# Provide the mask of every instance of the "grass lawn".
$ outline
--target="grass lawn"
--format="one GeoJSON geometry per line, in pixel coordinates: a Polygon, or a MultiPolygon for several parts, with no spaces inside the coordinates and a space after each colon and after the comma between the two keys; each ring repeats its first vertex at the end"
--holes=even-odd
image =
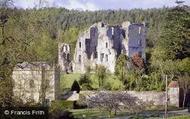
{"type": "MultiPolygon", "coordinates": [[[[82,74],[77,73],[65,74],[63,74],[65,73],[61,74],[60,83],[61,84],[60,87],[63,92],[64,89],[68,89],[71,88],[72,85],[75,80],[79,81],[82,74]]],[[[98,78],[96,75],[92,73],[90,78],[91,82],[91,87],[96,90],[99,89],[99,85],[98,78]]],[[[107,76],[106,76],[104,83],[106,83],[115,77],[113,76],[115,75],[111,74],[107,76]]],[[[113,83],[115,82],[110,82],[113,83]]]]}
{"type": "Polygon", "coordinates": [[[181,116],[171,117],[167,119],[190,119],[190,115],[188,116],[181,116]]]}
{"type": "Polygon", "coordinates": [[[75,80],[77,80],[77,82],[80,78],[81,74],[75,73],[76,74],[72,73],[74,74],[61,74],[60,82],[60,86],[61,90],[62,90],[66,89],[71,88],[72,85],[75,80]]]}
{"type": "MultiPolygon", "coordinates": [[[[106,111],[101,111],[97,109],[74,109],[69,111],[73,112],[74,117],[81,119],[98,119],[109,118],[109,113],[106,111]]],[[[114,117],[114,115],[111,116],[114,117]]]]}
{"type": "MultiPolygon", "coordinates": [[[[164,116],[164,112],[160,110],[162,110],[162,108],[161,108],[157,110],[154,110],[156,109],[150,110],[152,109],[144,111],[137,114],[131,114],[127,111],[125,110],[117,112],[117,113],[116,117],[112,111],[112,113],[111,118],[114,119],[115,116],[115,118],[124,119],[128,118],[131,119],[147,119],[145,118],[152,119],[162,119],[164,116]]],[[[99,119],[108,118],[110,117],[108,112],[106,111],[101,111],[97,109],[73,109],[71,110],[70,110],[76,118],[85,119],[99,119]]],[[[168,119],[190,119],[190,115],[179,116],[172,114],[170,114],[168,119]]],[[[170,109],[173,110],[175,109],[170,109]]]]}

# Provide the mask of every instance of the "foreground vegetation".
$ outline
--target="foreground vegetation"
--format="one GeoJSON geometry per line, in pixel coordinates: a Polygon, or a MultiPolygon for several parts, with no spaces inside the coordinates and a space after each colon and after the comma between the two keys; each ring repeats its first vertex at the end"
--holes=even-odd
{"type": "MultiPolygon", "coordinates": [[[[118,57],[115,69],[117,71],[112,75],[102,66],[98,66],[95,71],[89,71],[82,75],[76,74],[72,74],[62,75],[61,82],[62,80],[61,86],[62,90],[70,88],[74,80],[77,80],[83,90],[140,90],[138,91],[147,90],[155,90],[160,91],[164,90],[165,84],[165,74],[168,78],[168,81],[177,80],[180,86],[184,91],[184,100],[190,85],[190,36],[189,32],[190,28],[190,18],[189,7],[185,6],[173,8],[153,9],[144,10],[140,9],[129,10],[113,10],[97,11],[93,12],[89,11],[83,11],[69,10],[62,8],[49,8],[25,10],[21,9],[11,9],[6,6],[1,6],[0,9],[0,83],[0,106],[17,106],[22,105],[22,103],[12,98],[13,93],[12,91],[13,83],[11,77],[13,69],[17,63],[27,61],[32,62],[41,61],[45,61],[51,64],[57,64],[57,47],[59,42],[70,43],[72,50],[72,54],[74,53],[77,37],[85,29],[96,22],[103,21],[112,25],[115,24],[119,24],[126,20],[137,23],[138,22],[145,22],[148,28],[147,37],[147,50],[146,54],[147,58],[145,62],[137,53],[131,58],[129,58],[123,54],[118,57]],[[129,62],[133,66],[125,68],[129,62]]],[[[59,103],[54,102],[51,112],[58,115],[67,108],[61,108],[67,105],[69,110],[72,103],[63,102],[59,103]]],[[[92,112],[80,111],[73,110],[74,115],[79,116],[87,115],[94,115],[103,114],[98,111],[92,112]]],[[[32,106],[29,104],[25,106],[32,106]]]]}
{"type": "Polygon", "coordinates": [[[177,116],[169,118],[170,119],[189,119],[190,117],[190,116],[177,116]]]}

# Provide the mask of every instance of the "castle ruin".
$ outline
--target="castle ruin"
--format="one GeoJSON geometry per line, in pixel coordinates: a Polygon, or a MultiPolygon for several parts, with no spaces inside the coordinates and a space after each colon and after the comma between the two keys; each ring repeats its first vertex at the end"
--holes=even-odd
{"type": "MultiPolygon", "coordinates": [[[[102,65],[108,69],[111,73],[114,73],[116,60],[121,53],[125,54],[126,56],[131,57],[136,53],[138,53],[144,60],[146,59],[145,55],[146,41],[146,29],[145,24],[141,23],[131,23],[127,21],[127,22],[122,23],[122,25],[116,25],[112,26],[101,22],[93,24],[89,29],[85,31],[81,34],[79,36],[76,44],[75,51],[72,63],[72,70],[75,72],[79,73],[83,73],[86,71],[87,67],[91,67],[93,70],[98,65],[102,65]]],[[[64,62],[68,60],[63,58],[62,59],[60,58],[59,62],[63,61],[64,62]]],[[[62,54],[67,53],[62,50],[63,51],[59,56],[62,54]]],[[[61,65],[65,67],[64,70],[68,66],[61,65]]]]}

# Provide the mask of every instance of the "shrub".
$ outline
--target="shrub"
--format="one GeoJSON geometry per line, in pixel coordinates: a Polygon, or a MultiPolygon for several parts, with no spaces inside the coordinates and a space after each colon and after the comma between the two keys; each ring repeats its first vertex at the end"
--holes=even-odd
{"type": "Polygon", "coordinates": [[[53,101],[51,104],[50,108],[50,112],[55,111],[61,109],[59,110],[73,109],[73,102],[71,101],[53,101]]]}
{"type": "Polygon", "coordinates": [[[113,78],[111,79],[107,79],[105,82],[104,88],[108,90],[120,90],[124,89],[124,85],[123,85],[122,81],[121,81],[117,79],[113,78]]]}
{"type": "Polygon", "coordinates": [[[79,83],[81,86],[83,91],[84,90],[92,90],[91,82],[90,77],[90,75],[91,74],[87,73],[85,74],[80,77],[79,83]]]}
{"type": "MultiPolygon", "coordinates": [[[[62,101],[58,100],[60,101],[56,100],[58,101],[53,101],[51,104],[49,111],[49,116],[50,114],[51,119],[55,119],[53,118],[58,119],[60,118],[60,116],[66,115],[65,112],[66,110],[73,109],[73,102],[71,101],[62,101]]],[[[67,115],[68,116],[71,114],[67,115]]]]}

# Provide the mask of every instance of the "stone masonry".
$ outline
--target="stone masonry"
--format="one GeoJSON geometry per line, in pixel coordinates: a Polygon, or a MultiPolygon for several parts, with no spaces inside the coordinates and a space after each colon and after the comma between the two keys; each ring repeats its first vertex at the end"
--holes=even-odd
{"type": "Polygon", "coordinates": [[[58,48],[59,51],[57,52],[59,53],[58,56],[58,61],[61,71],[69,73],[70,72],[72,72],[72,63],[71,59],[72,61],[71,56],[71,49],[69,44],[61,43],[59,43],[58,48]]]}
{"type": "Polygon", "coordinates": [[[146,29],[145,25],[140,23],[138,24],[131,24],[130,22],[126,22],[122,23],[122,25],[111,26],[106,24],[102,22],[100,22],[93,25],[87,30],[81,34],[80,35],[77,41],[74,57],[73,64],[73,71],[76,72],[80,73],[84,73],[89,65],[93,70],[98,65],[102,65],[106,67],[111,73],[114,73],[115,69],[115,64],[116,60],[121,53],[125,53],[128,57],[132,57],[135,53],[139,53],[144,60],[145,60],[145,56],[146,38],[146,29]]]}
{"type": "Polygon", "coordinates": [[[26,102],[33,101],[37,103],[43,101],[42,98],[46,100],[44,101],[50,102],[50,101],[58,99],[59,95],[60,79],[59,68],[57,68],[54,66],[50,66],[50,65],[46,63],[40,62],[31,63],[23,62],[24,63],[17,64],[14,69],[13,71],[12,78],[14,82],[13,93],[16,99],[20,98],[23,102],[26,102]]]}

